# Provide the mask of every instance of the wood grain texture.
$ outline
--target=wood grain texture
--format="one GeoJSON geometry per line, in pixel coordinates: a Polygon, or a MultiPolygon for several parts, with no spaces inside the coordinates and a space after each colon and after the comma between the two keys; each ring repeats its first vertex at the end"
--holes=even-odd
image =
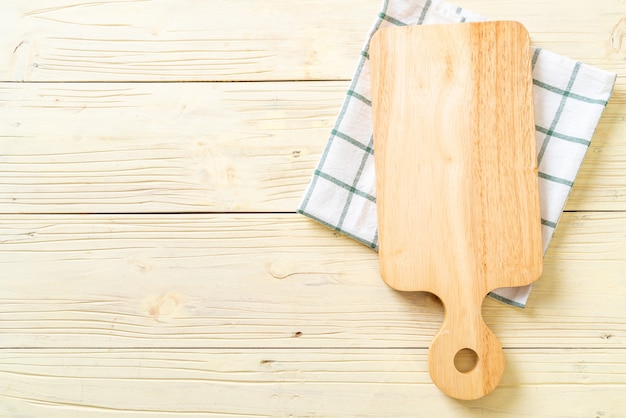
{"type": "Polygon", "coordinates": [[[123,0],[94,2],[87,0],[29,0],[4,2],[0,19],[0,81],[140,81],[243,80],[348,79],[367,33],[381,5],[378,0],[348,0],[332,3],[327,0],[220,0],[187,2],[183,5],[177,0],[123,0]]]}
{"type": "MultiPolygon", "coordinates": [[[[0,130],[0,417],[267,416],[304,416],[621,417],[624,410],[624,381],[626,222],[623,213],[568,213],[562,218],[527,309],[511,309],[489,299],[482,306],[486,323],[501,337],[509,364],[500,387],[489,396],[470,403],[451,401],[432,385],[426,371],[426,347],[442,321],[442,305],[424,293],[396,293],[380,282],[376,253],[296,215],[208,214],[182,215],[178,212],[285,212],[294,210],[327,138],[368,31],[380,7],[380,0],[222,0],[181,2],[174,0],[13,0],[0,2],[0,81],[0,130]],[[181,83],[177,81],[239,81],[235,83],[181,83]]],[[[625,0],[567,1],[456,0],[458,4],[495,18],[520,20],[530,31],[535,44],[618,73],[616,88],[573,189],[568,210],[615,211],[626,210],[626,60],[625,0]]]]}
{"type": "Polygon", "coordinates": [[[518,22],[503,21],[479,23],[382,28],[371,38],[370,51],[380,267],[382,279],[392,288],[405,291],[428,291],[441,298],[445,312],[443,325],[431,343],[429,351],[429,369],[434,382],[444,393],[459,399],[476,399],[486,395],[496,387],[504,371],[504,356],[498,339],[485,324],[481,316],[481,305],[488,292],[498,288],[528,285],[540,277],[542,266],[542,249],[529,34],[518,22]],[[459,370],[454,360],[463,349],[477,355],[476,364],[469,370],[459,370]]]}
{"type": "Polygon", "coordinates": [[[595,132],[594,137],[578,174],[565,210],[626,210],[626,144],[622,139],[626,134],[626,117],[622,115],[622,109],[626,110],[626,90],[620,90],[617,86],[612,97],[595,132]]]}
{"type": "MultiPolygon", "coordinates": [[[[379,0],[348,0],[337,2],[326,0],[221,0],[198,2],[182,7],[177,0],[113,0],[94,2],[86,0],[25,0],[5,2],[0,17],[0,81],[92,81],[291,80],[350,79],[364,39],[380,8],[379,0]]],[[[458,0],[456,4],[496,19],[520,21],[528,28],[536,45],[615,72],[625,73],[626,44],[621,39],[624,6],[621,0],[599,0],[592,2],[551,2],[547,6],[543,0],[530,0],[519,4],[494,0],[458,0]]],[[[619,86],[625,86],[626,80],[618,79],[619,86]]]]}
{"type": "Polygon", "coordinates": [[[473,402],[454,401],[441,393],[430,383],[426,367],[425,349],[373,350],[248,350],[75,350],[53,349],[49,350],[0,350],[0,377],[2,384],[0,395],[0,414],[7,416],[43,416],[51,418],[74,416],[93,418],[152,416],[172,417],[241,416],[261,417],[272,416],[418,417],[449,416],[468,418],[491,416],[506,417],[540,416],[547,418],[576,417],[619,417],[626,408],[626,399],[622,396],[626,386],[626,350],[519,350],[506,350],[511,362],[500,386],[488,396],[473,402]]]}
{"type": "MultiPolygon", "coordinates": [[[[622,42],[622,33],[624,13],[624,0],[602,0],[591,2],[578,0],[567,2],[562,1],[544,2],[540,0],[529,0],[521,2],[490,0],[456,0],[453,4],[478,12],[495,20],[515,20],[520,22],[530,31],[532,44],[587,63],[604,68],[615,73],[624,74],[626,64],[623,59],[626,52],[626,44],[622,42]]],[[[623,86],[626,81],[621,77],[618,85],[623,86]]]]}
{"type": "MultiPolygon", "coordinates": [[[[426,348],[442,323],[442,305],[426,293],[399,293],[387,287],[380,278],[376,252],[298,215],[136,215],[4,215],[0,220],[0,263],[2,287],[0,309],[0,347],[107,347],[111,348],[202,347],[279,347],[284,348],[313,347],[417,347],[426,348]]],[[[536,284],[527,309],[512,309],[490,299],[483,304],[483,315],[488,326],[498,335],[504,347],[571,347],[620,348],[626,340],[626,313],[623,308],[626,261],[626,218],[625,214],[566,213],[547,254],[543,276],[536,284]]]]}
{"type": "Polygon", "coordinates": [[[294,211],[312,173],[345,93],[346,82],[301,83],[164,83],[22,84],[8,83],[0,84],[0,101],[7,123],[0,125],[0,212],[121,212],[294,211]]]}
{"type": "Polygon", "coordinates": [[[537,279],[541,271],[541,242],[537,169],[532,102],[532,84],[528,32],[514,21],[386,28],[377,32],[370,45],[374,134],[377,175],[377,201],[382,278],[393,288],[406,291],[430,291],[456,306],[458,293],[481,301],[488,291],[501,287],[526,285],[537,279]]]}
{"type": "MultiPolygon", "coordinates": [[[[0,123],[0,213],[93,213],[239,211],[294,211],[323,149],[348,86],[347,82],[295,82],[283,83],[0,83],[0,105],[5,123],[0,123]]],[[[626,95],[617,90],[602,118],[574,186],[567,210],[626,210],[626,145],[622,139],[626,134],[626,95]]]]}

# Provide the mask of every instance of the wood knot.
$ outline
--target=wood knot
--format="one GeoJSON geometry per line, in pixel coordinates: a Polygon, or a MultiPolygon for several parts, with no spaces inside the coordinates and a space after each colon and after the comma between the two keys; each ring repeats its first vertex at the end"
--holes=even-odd
{"type": "Polygon", "coordinates": [[[144,308],[148,316],[152,317],[156,322],[165,322],[168,320],[173,318],[180,309],[184,303],[184,299],[181,295],[171,292],[168,293],[148,298],[144,303],[144,308]]]}
{"type": "Polygon", "coordinates": [[[270,264],[268,270],[270,274],[273,278],[279,279],[283,279],[288,277],[294,273],[291,268],[288,264],[279,262],[275,262],[270,264]]]}
{"type": "Polygon", "coordinates": [[[626,18],[621,18],[611,31],[610,41],[609,44],[613,54],[617,58],[626,58],[626,18]]]}

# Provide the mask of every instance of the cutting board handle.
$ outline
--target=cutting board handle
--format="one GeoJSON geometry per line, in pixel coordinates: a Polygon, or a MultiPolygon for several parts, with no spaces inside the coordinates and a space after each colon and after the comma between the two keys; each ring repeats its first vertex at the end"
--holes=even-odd
{"type": "Polygon", "coordinates": [[[443,325],[432,341],[429,351],[429,371],[434,383],[445,393],[454,398],[468,400],[477,399],[491,392],[498,384],[503,374],[505,366],[505,360],[502,348],[498,339],[483,321],[481,310],[482,299],[473,302],[468,298],[455,301],[453,310],[446,310],[443,325]],[[455,357],[473,353],[475,353],[475,365],[471,367],[466,363],[461,365],[467,368],[459,367],[455,362],[455,357]]]}

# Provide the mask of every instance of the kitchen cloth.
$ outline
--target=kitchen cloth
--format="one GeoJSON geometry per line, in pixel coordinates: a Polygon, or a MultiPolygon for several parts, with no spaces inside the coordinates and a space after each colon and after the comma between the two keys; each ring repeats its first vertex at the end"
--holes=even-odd
{"type": "MultiPolygon", "coordinates": [[[[377,29],[388,26],[455,23],[488,20],[478,14],[437,0],[386,0],[368,36],[354,75],[328,141],[299,206],[299,212],[376,250],[378,246],[372,128],[372,118],[368,48],[370,38],[377,29]]],[[[532,48],[532,68],[538,162],[543,251],[547,249],[581,164],[601,115],[611,95],[616,75],[539,48],[532,48]]],[[[525,307],[532,286],[497,289],[490,293],[491,297],[514,306],[525,307]]]]}

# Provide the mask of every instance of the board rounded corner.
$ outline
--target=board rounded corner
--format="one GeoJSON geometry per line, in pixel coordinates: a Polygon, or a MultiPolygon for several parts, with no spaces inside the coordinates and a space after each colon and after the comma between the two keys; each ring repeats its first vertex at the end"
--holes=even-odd
{"type": "Polygon", "coordinates": [[[524,25],[522,22],[514,20],[507,20],[503,22],[505,22],[511,26],[515,28],[515,29],[523,38],[524,42],[526,42],[530,45],[530,34],[528,30],[524,25]]]}

